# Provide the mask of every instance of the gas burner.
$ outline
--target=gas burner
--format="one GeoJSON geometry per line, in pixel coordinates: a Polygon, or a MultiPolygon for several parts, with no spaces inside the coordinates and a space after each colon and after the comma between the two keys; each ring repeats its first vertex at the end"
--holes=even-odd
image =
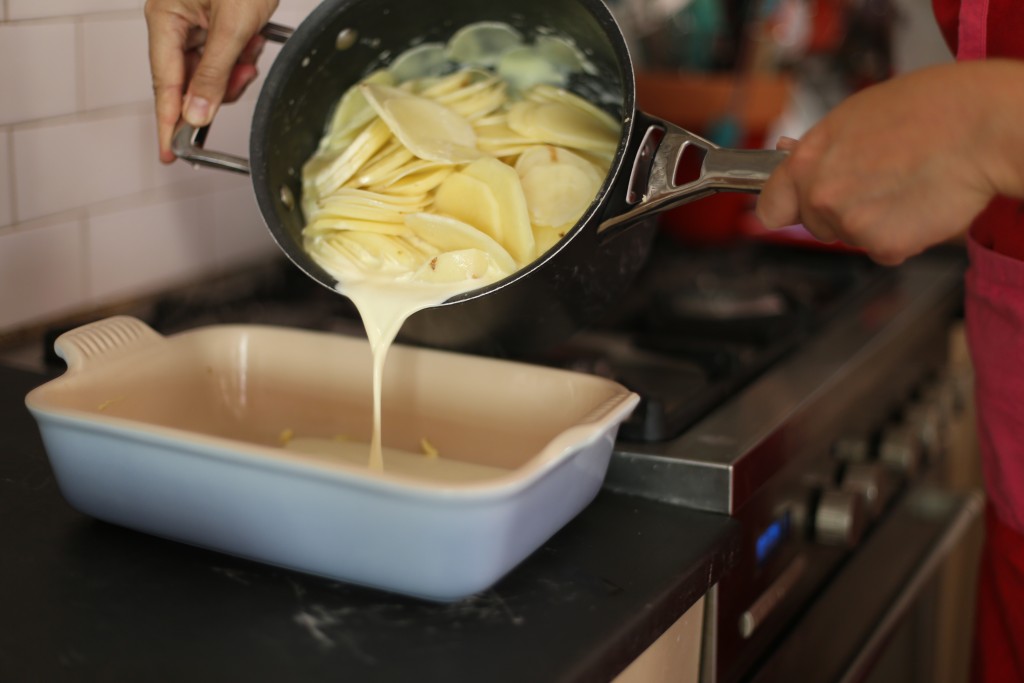
{"type": "Polygon", "coordinates": [[[842,306],[888,279],[887,272],[858,254],[808,254],[796,249],[760,244],[732,245],[726,248],[691,250],[664,240],[657,243],[650,263],[623,303],[599,325],[570,339],[565,345],[540,358],[538,362],[610,377],[641,395],[641,404],[620,430],[620,439],[641,442],[667,441],[678,435],[791,351],[842,306]]]}
{"type": "Polygon", "coordinates": [[[778,317],[790,311],[790,304],[782,293],[775,291],[755,291],[749,292],[729,288],[705,290],[699,289],[677,291],[664,296],[664,310],[669,316],[696,319],[731,320],[739,318],[747,318],[762,319],[778,317]]]}

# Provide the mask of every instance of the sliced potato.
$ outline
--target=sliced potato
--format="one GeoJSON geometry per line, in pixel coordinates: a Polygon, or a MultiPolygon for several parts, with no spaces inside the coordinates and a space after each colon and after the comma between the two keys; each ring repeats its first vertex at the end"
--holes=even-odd
{"type": "Polygon", "coordinates": [[[405,223],[417,237],[433,245],[443,252],[464,249],[477,249],[488,254],[502,271],[508,273],[514,272],[518,267],[516,262],[506,249],[497,242],[473,226],[451,217],[427,213],[417,213],[406,216],[405,223]]]}
{"type": "Polygon", "coordinates": [[[507,116],[503,121],[477,127],[477,143],[480,148],[489,148],[515,146],[529,147],[535,145],[534,141],[521,135],[507,126],[507,116]]]}
{"type": "Polygon", "coordinates": [[[490,186],[482,180],[460,172],[456,172],[447,177],[437,188],[433,205],[436,212],[452,217],[470,225],[499,242],[503,241],[501,208],[490,186]]]}
{"type": "Polygon", "coordinates": [[[504,105],[507,99],[506,92],[506,85],[502,83],[497,83],[470,96],[451,102],[448,106],[467,121],[471,123],[481,118],[488,116],[504,105]]]}
{"type": "Polygon", "coordinates": [[[575,223],[594,199],[599,186],[594,177],[577,166],[567,163],[538,164],[529,169],[522,178],[522,187],[529,211],[530,219],[534,225],[554,227],[575,223]]]}
{"type": "Polygon", "coordinates": [[[406,175],[397,180],[390,180],[375,186],[371,186],[371,190],[411,196],[420,196],[435,189],[448,175],[452,173],[453,167],[449,165],[442,166],[406,175]]]}
{"type": "MultiPolygon", "coordinates": [[[[349,145],[357,133],[367,125],[376,117],[376,113],[366,100],[359,88],[359,83],[349,88],[339,102],[331,116],[327,134],[321,142],[321,151],[343,148],[349,145]]],[[[372,73],[361,81],[375,84],[390,85],[394,84],[394,78],[386,71],[380,70],[372,73]]]]}
{"type": "Polygon", "coordinates": [[[559,103],[574,107],[589,114],[611,132],[617,135],[621,132],[621,123],[605,111],[587,100],[566,89],[553,87],[541,83],[525,95],[527,99],[542,103],[559,103]]]}
{"type": "Polygon", "coordinates": [[[502,85],[502,81],[496,76],[488,71],[473,69],[465,69],[451,75],[446,80],[459,84],[453,88],[442,87],[443,81],[425,90],[420,94],[425,97],[429,97],[449,106],[456,102],[474,97],[498,85],[502,85]]]}
{"type": "MultiPolygon", "coordinates": [[[[376,258],[376,263],[373,267],[401,272],[417,269],[423,261],[423,254],[417,250],[412,248],[408,242],[400,237],[375,233],[353,231],[340,234],[332,239],[340,240],[350,251],[361,254],[373,254],[376,258]]],[[[370,262],[365,258],[361,263],[370,262]]]]}
{"type": "Polygon", "coordinates": [[[622,125],[602,109],[559,86],[574,72],[593,73],[593,68],[572,43],[555,35],[539,35],[527,46],[517,30],[498,22],[479,22],[458,32],[446,45],[424,44],[406,51],[386,70],[376,72],[344,93],[317,152],[303,168],[304,245],[318,261],[344,271],[345,267],[438,283],[477,278],[493,279],[515,271],[550,248],[567,233],[594,200],[617,150],[622,125]],[[462,68],[446,74],[454,63],[462,68]]]}
{"type": "Polygon", "coordinates": [[[358,171],[354,179],[356,186],[362,186],[374,185],[392,178],[397,169],[415,157],[407,148],[399,144],[389,153],[379,158],[375,161],[371,159],[358,171]]]}
{"type": "Polygon", "coordinates": [[[463,118],[445,106],[431,99],[414,95],[392,87],[369,84],[363,84],[362,88],[364,95],[393,134],[418,158],[449,163],[466,163],[482,156],[476,148],[476,134],[471,125],[463,118]]]}
{"type": "Polygon", "coordinates": [[[401,53],[389,66],[388,71],[393,78],[394,82],[401,83],[443,74],[448,66],[449,62],[446,52],[446,45],[442,43],[423,43],[401,53]]]}
{"type": "Polygon", "coordinates": [[[522,93],[539,84],[549,84],[563,86],[567,80],[567,74],[558,68],[542,55],[538,53],[534,46],[523,46],[510,50],[503,54],[497,67],[497,72],[509,85],[512,91],[516,93],[522,93]]]}
{"type": "Polygon", "coordinates": [[[450,172],[451,168],[448,164],[441,162],[428,161],[420,159],[414,158],[397,169],[396,169],[387,181],[387,183],[393,184],[411,175],[446,167],[450,172]]]}
{"type": "Polygon", "coordinates": [[[419,210],[429,202],[426,194],[411,195],[388,194],[357,188],[342,188],[320,202],[320,206],[325,206],[335,201],[347,203],[360,204],[382,208],[388,208],[400,211],[412,211],[419,210]]]}
{"type": "Polygon", "coordinates": [[[534,226],[534,232],[536,244],[535,251],[535,258],[539,257],[560,241],[568,232],[569,228],[563,227],[534,226]]]}
{"type": "Polygon", "coordinates": [[[519,32],[507,24],[499,22],[478,22],[466,26],[455,33],[448,41],[447,54],[452,61],[466,65],[488,67],[496,66],[502,55],[507,51],[522,44],[523,38],[519,32]]]}
{"type": "Polygon", "coordinates": [[[469,248],[445,252],[430,259],[419,268],[414,277],[420,281],[439,283],[481,279],[488,276],[492,279],[497,279],[507,274],[500,271],[487,253],[478,249],[469,248]]]}
{"type": "Polygon", "coordinates": [[[399,223],[403,221],[404,212],[356,203],[334,203],[330,205],[322,207],[313,214],[310,224],[326,219],[352,219],[382,222],[399,223]]]}
{"type": "Polygon", "coordinates": [[[435,99],[439,99],[463,89],[472,82],[475,71],[465,69],[434,79],[424,79],[420,82],[411,84],[415,93],[421,96],[435,99]]]}
{"type": "Polygon", "coordinates": [[[512,167],[492,157],[485,157],[468,165],[461,173],[482,181],[489,186],[499,207],[501,222],[501,243],[518,262],[525,264],[530,260],[534,249],[534,240],[530,224],[528,208],[519,177],[512,167]]]}
{"type": "Polygon", "coordinates": [[[498,111],[475,120],[472,123],[474,127],[478,130],[483,127],[500,124],[507,126],[507,113],[503,111],[498,111]]]}
{"type": "Polygon", "coordinates": [[[605,123],[579,108],[558,102],[541,103],[530,101],[523,101],[515,104],[509,109],[508,124],[510,128],[524,136],[543,142],[599,153],[613,153],[618,146],[619,136],[617,132],[612,132],[605,123]]]}
{"type": "Polygon", "coordinates": [[[379,119],[375,119],[352,143],[323,170],[316,177],[316,190],[321,197],[338,189],[354,175],[365,162],[387,143],[391,136],[390,132],[386,124],[379,119]]]}
{"type": "Polygon", "coordinates": [[[323,216],[314,219],[311,223],[307,224],[303,230],[303,234],[309,236],[323,235],[336,232],[353,232],[403,236],[410,232],[403,222],[383,222],[335,216],[323,216]]]}
{"type": "Polygon", "coordinates": [[[561,36],[553,35],[539,35],[535,40],[535,52],[563,73],[568,74],[580,72],[594,74],[596,70],[575,45],[561,36]]]}
{"type": "Polygon", "coordinates": [[[532,168],[539,165],[558,163],[566,163],[578,168],[596,181],[599,186],[604,180],[604,175],[599,171],[593,162],[564,148],[551,145],[537,145],[523,152],[518,158],[514,166],[517,173],[522,177],[532,168]]]}

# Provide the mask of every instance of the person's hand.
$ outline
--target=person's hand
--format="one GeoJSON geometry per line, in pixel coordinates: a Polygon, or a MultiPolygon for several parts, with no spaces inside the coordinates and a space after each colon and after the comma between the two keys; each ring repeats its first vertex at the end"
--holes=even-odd
{"type": "Polygon", "coordinates": [[[1024,140],[1019,123],[1024,97],[1012,92],[1024,90],[1009,84],[1024,82],[1024,62],[994,61],[953,64],[930,68],[888,81],[853,95],[828,114],[799,141],[781,140],[778,148],[790,150],[790,155],[772,174],[758,199],[757,214],[768,229],[802,222],[809,231],[824,242],[838,240],[863,249],[879,263],[895,264],[964,230],[996,194],[1022,196],[1024,184],[1020,155],[1024,155],[1024,140]]]}
{"type": "Polygon", "coordinates": [[[235,101],[257,74],[255,62],[264,43],[258,32],[269,20],[278,4],[278,0],[146,0],[145,11],[149,36],[149,52],[156,106],[160,158],[167,164],[175,159],[170,147],[173,130],[181,117],[194,126],[208,125],[222,102],[235,101]]]}

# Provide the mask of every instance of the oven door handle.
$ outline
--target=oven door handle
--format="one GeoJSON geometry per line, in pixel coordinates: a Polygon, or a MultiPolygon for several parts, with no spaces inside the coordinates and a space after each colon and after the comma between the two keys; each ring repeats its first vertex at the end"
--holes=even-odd
{"type": "Polygon", "coordinates": [[[943,564],[979,517],[985,503],[981,492],[958,494],[923,485],[907,492],[873,529],[758,670],[750,678],[751,683],[810,681],[853,683],[864,680],[897,627],[943,564]]]}

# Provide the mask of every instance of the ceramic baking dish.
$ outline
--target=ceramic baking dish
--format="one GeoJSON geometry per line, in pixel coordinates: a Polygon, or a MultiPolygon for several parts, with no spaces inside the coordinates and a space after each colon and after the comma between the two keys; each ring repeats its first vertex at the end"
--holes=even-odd
{"type": "Polygon", "coordinates": [[[414,468],[392,471],[387,453],[383,472],[339,457],[291,450],[301,439],[369,441],[371,420],[370,352],[365,339],[266,326],[212,326],[164,337],[136,318],[118,316],[77,328],[57,338],[56,351],[69,363],[66,374],[31,391],[25,402],[37,421],[60,489],[70,504],[88,515],[149,533],[283,567],[434,600],[451,601],[488,588],[584,508],[601,488],[618,426],[635,407],[638,397],[614,382],[598,377],[525,364],[402,346],[393,346],[384,372],[384,447],[405,449],[425,459],[414,468]],[[458,481],[433,474],[432,462],[469,472],[458,481]]]}

